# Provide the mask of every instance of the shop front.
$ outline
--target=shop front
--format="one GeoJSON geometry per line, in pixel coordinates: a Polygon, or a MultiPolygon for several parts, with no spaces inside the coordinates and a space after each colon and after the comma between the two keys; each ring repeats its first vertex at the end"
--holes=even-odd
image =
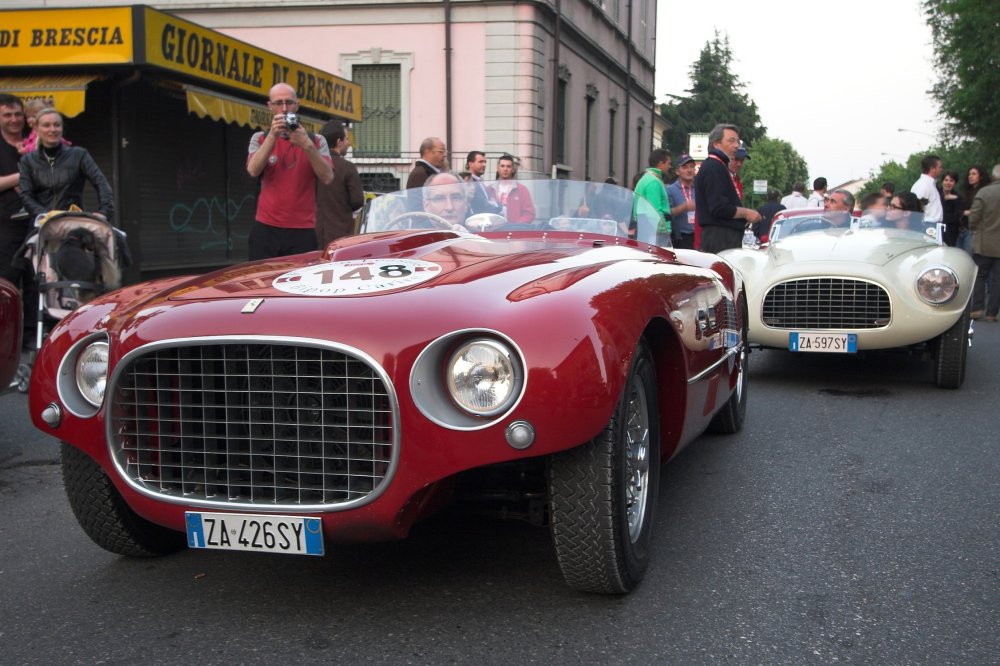
{"type": "Polygon", "coordinates": [[[115,223],[127,233],[135,261],[128,274],[129,279],[203,271],[246,260],[246,240],[256,207],[257,184],[245,171],[247,148],[252,131],[269,126],[271,116],[266,104],[270,87],[284,80],[297,90],[304,127],[315,132],[332,117],[353,123],[361,119],[361,88],[352,82],[279,56],[177,17],[142,5],[127,7],[0,11],[0,91],[17,94],[27,101],[38,97],[66,115],[65,138],[89,150],[113,185],[116,207],[115,223]]]}

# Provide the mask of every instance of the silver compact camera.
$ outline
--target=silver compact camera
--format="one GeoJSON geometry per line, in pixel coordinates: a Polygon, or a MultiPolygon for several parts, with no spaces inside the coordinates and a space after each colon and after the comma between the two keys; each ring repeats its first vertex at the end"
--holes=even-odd
{"type": "Polygon", "coordinates": [[[295,131],[299,126],[299,119],[297,114],[293,112],[285,114],[285,123],[289,131],[295,131]]]}

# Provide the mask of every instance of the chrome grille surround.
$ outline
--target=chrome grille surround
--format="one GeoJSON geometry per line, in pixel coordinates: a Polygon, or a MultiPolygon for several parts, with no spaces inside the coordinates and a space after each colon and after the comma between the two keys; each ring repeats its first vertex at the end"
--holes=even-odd
{"type": "Polygon", "coordinates": [[[117,365],[106,390],[107,440],[111,457],[120,475],[137,491],[160,500],[179,504],[255,510],[333,511],[352,508],[372,501],[385,489],[397,466],[399,447],[399,407],[392,384],[383,369],[362,351],[322,340],[257,336],[173,339],[146,345],[127,354],[117,365]]]}
{"type": "Polygon", "coordinates": [[[891,301],[885,289],[876,283],[862,279],[835,277],[809,277],[790,280],[775,284],[763,298],[761,318],[763,324],[770,328],[794,330],[829,329],[859,330],[884,328],[889,325],[892,315],[891,301]]]}

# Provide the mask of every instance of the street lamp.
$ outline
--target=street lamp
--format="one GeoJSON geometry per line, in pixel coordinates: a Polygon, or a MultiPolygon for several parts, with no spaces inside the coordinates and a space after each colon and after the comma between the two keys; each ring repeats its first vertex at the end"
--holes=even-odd
{"type": "Polygon", "coordinates": [[[904,128],[898,128],[896,132],[906,132],[918,134],[926,136],[936,140],[936,135],[929,133],[921,131],[904,128]]]}

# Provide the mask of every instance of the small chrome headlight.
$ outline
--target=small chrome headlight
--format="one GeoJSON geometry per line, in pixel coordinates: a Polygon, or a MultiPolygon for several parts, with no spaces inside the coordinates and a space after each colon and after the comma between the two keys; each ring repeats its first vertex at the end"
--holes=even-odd
{"type": "Polygon", "coordinates": [[[959,281],[956,274],[949,268],[940,266],[925,270],[917,279],[916,284],[917,293],[926,302],[932,305],[941,305],[948,302],[957,294],[959,287],[959,281]]]}
{"type": "Polygon", "coordinates": [[[447,384],[451,397],[460,408],[471,414],[479,416],[490,416],[504,411],[516,397],[518,383],[515,373],[516,366],[512,350],[495,340],[475,339],[462,344],[451,356],[445,368],[447,384]]]}
{"type": "Polygon", "coordinates": [[[89,403],[95,407],[99,407],[103,402],[107,380],[109,359],[108,342],[98,341],[90,344],[81,351],[77,358],[75,369],[76,385],[82,397],[89,403]]]}

